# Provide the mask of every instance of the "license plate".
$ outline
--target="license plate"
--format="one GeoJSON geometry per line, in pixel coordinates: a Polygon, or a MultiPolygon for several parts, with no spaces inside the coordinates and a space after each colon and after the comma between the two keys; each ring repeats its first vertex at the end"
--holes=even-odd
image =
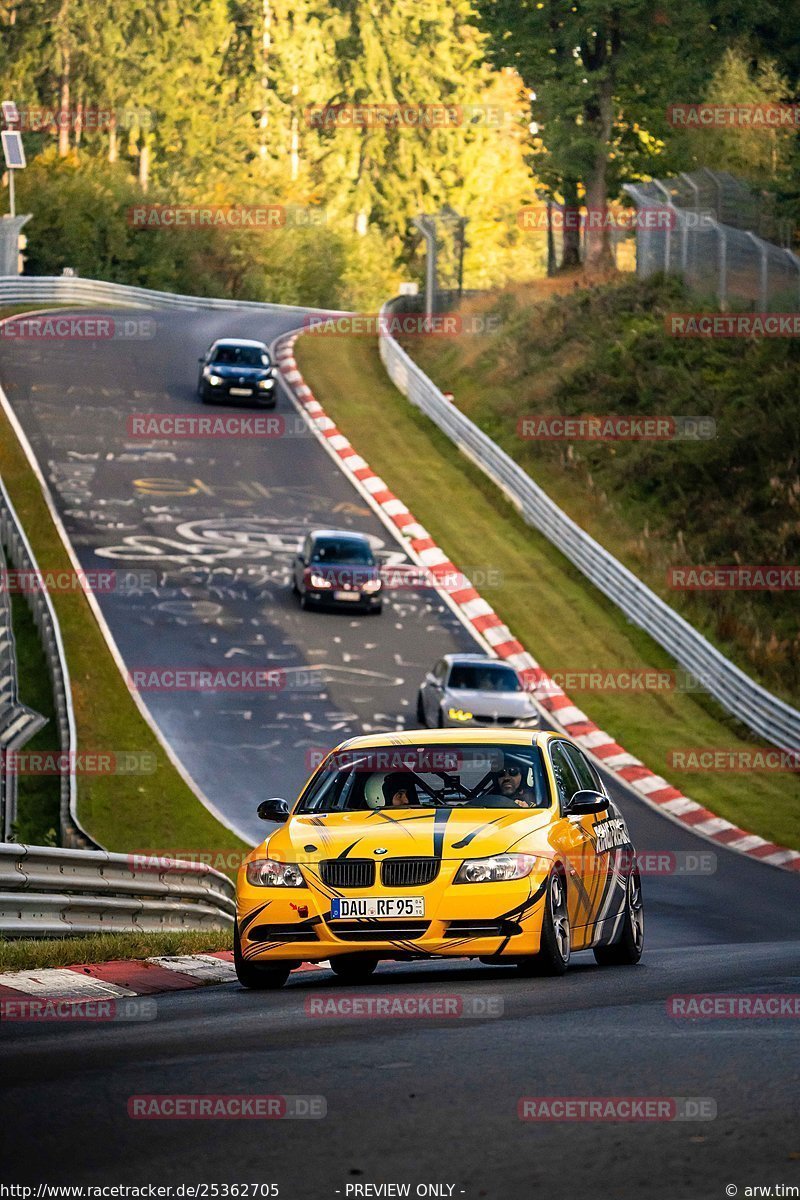
{"type": "Polygon", "coordinates": [[[253,393],[252,389],[246,388],[241,388],[231,387],[229,390],[229,394],[233,395],[244,396],[251,396],[253,393]]]}
{"type": "Polygon", "coordinates": [[[373,919],[393,919],[403,917],[423,917],[425,913],[425,897],[413,897],[391,898],[373,897],[371,898],[334,898],[331,902],[331,920],[360,918],[373,919]]]}
{"type": "Polygon", "coordinates": [[[346,591],[334,591],[334,599],[338,601],[356,602],[360,600],[360,595],[358,592],[346,591]]]}

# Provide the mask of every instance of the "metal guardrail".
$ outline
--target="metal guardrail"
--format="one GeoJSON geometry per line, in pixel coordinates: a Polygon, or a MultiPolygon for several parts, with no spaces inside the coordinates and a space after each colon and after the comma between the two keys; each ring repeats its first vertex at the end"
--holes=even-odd
{"type": "MultiPolygon", "coordinates": [[[[755,682],[704,638],[698,631],[566,515],[520,466],[441,393],[391,335],[379,337],[379,350],[385,369],[398,390],[423,412],[504,492],[528,523],[551,541],[603,594],[613,601],[633,623],[645,630],[730,713],[768,742],[791,752],[800,749],[800,712],[755,682]]],[[[382,311],[391,314],[395,302],[391,300],[382,311]]]]}
{"type": "Polygon", "coordinates": [[[0,936],[55,937],[107,932],[188,931],[230,927],[235,913],[235,887],[227,877],[205,865],[96,851],[83,851],[0,843],[0,936]]]}
{"type": "MultiPolygon", "coordinates": [[[[76,780],[74,768],[74,753],[77,743],[69,673],[59,625],[49,594],[42,588],[31,588],[25,590],[25,598],[31,610],[45,654],[51,681],[57,720],[58,743],[61,752],[69,756],[70,771],[61,774],[60,819],[61,840],[71,845],[93,847],[97,845],[81,827],[76,814],[76,780]]],[[[38,564],[4,484],[0,478],[0,542],[12,567],[19,571],[39,574],[38,564]]],[[[13,796],[15,781],[9,773],[5,780],[5,790],[13,796]]],[[[16,740],[2,747],[17,750],[22,743],[16,740]]],[[[2,835],[8,838],[9,830],[3,829],[2,835]]]]}
{"type": "MultiPolygon", "coordinates": [[[[15,772],[6,772],[6,754],[20,749],[46,722],[45,718],[20,702],[18,692],[18,676],[10,597],[9,590],[0,583],[0,840],[10,840],[17,814],[17,777],[15,772]]],[[[0,529],[0,572],[5,580],[6,565],[0,529]]]]}
{"type": "Polygon", "coordinates": [[[290,313],[305,314],[308,308],[251,301],[188,296],[152,290],[120,284],[71,276],[36,277],[16,276],[0,276],[0,304],[14,305],[31,302],[65,305],[108,305],[144,308],[210,309],[215,310],[256,310],[277,315],[290,313]]]}

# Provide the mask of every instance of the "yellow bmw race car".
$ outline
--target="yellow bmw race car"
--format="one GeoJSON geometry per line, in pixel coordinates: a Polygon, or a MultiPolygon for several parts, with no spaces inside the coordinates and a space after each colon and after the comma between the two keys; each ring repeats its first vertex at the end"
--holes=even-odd
{"type": "Polygon", "coordinates": [[[405,960],[473,956],[486,963],[508,963],[526,974],[563,974],[573,950],[591,950],[600,965],[633,964],[641,958],[644,928],[640,877],[626,824],[585,753],[566,736],[535,731],[438,730],[355,738],[337,747],[310,778],[291,812],[283,799],[265,800],[258,815],[282,825],[247,856],[238,875],[235,962],[239,982],[250,988],[279,988],[302,961],[328,960],[336,975],[353,982],[368,977],[381,959],[405,960]]]}

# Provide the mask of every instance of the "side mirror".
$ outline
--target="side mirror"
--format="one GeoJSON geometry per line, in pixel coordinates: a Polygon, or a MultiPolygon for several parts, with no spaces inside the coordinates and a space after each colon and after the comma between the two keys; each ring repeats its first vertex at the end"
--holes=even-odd
{"type": "Polygon", "coordinates": [[[258,805],[257,812],[258,817],[263,820],[268,820],[283,823],[288,819],[289,813],[289,808],[286,800],[278,797],[274,797],[263,801],[258,805]]]}
{"type": "Polygon", "coordinates": [[[580,815],[587,815],[604,811],[608,808],[609,802],[608,798],[601,793],[591,790],[580,790],[574,794],[565,810],[565,815],[569,816],[580,815]]]}

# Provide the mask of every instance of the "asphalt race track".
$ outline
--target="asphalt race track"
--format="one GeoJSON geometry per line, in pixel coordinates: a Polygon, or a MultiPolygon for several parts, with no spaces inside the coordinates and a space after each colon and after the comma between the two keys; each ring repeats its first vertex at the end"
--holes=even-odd
{"type": "MultiPolygon", "coordinates": [[[[599,969],[589,954],[578,954],[563,980],[521,980],[512,970],[461,963],[383,965],[365,987],[345,988],[327,970],[295,975],[281,993],[246,993],[233,984],[157,997],[156,1019],[144,1023],[0,1025],[0,1058],[5,1097],[0,1127],[0,1180],[10,1183],[276,1183],[283,1200],[382,1194],[356,1185],[443,1184],[442,1195],[490,1198],[711,1200],[754,1185],[800,1185],[800,1059],[796,1019],[685,1020],[668,1015],[667,998],[696,993],[800,993],[800,878],[694,838],[609,780],[639,850],[673,854],[689,873],[645,872],[646,950],[638,968],[599,969]],[[323,1096],[325,1119],[268,1121],[132,1120],[128,1097],[166,1093],[323,1096]],[[520,1121],[516,1106],[525,1097],[689,1097],[715,1119],[624,1123],[520,1121]],[[328,1018],[309,1014],[312,998],[453,996],[487,1006],[487,1014],[467,1017],[328,1018]]],[[[128,665],[218,665],[240,660],[318,674],[321,682],[263,697],[147,695],[147,703],[194,777],[231,819],[256,835],[252,812],[258,797],[293,793],[306,772],[305,754],[363,729],[392,730],[411,723],[418,678],[436,655],[469,644],[469,635],[432,593],[396,593],[381,618],[301,613],[287,586],[289,560],[301,528],[334,522],[371,533],[389,556],[399,550],[315,441],[299,435],[270,441],[137,443],[125,434],[131,412],[194,411],[196,358],[214,337],[229,332],[271,340],[281,327],[254,316],[158,315],[156,337],[142,342],[19,344],[1,354],[0,377],[48,475],[84,566],[156,570],[155,587],[99,598],[128,665]]],[[[278,411],[294,416],[284,395],[278,411]]]]}
{"type": "Polygon", "coordinates": [[[409,560],[315,439],[284,394],[277,405],[288,435],[274,438],[152,441],[129,435],[129,418],[143,413],[254,413],[253,409],[202,407],[195,394],[199,356],[217,336],[238,335],[270,341],[301,322],[303,314],[268,320],[259,314],[145,314],[126,318],[149,335],[137,340],[17,342],[0,357],[1,380],[46,473],[71,539],[86,570],[115,570],[115,588],[97,596],[129,669],[264,667],[281,671],[286,686],[272,692],[144,691],[143,699],[200,787],[252,842],[262,839],[265,827],[255,816],[256,801],[272,794],[294,798],[320,753],[354,733],[400,729],[414,713],[417,684],[436,657],[450,650],[475,648],[470,635],[433,590],[394,590],[382,617],[302,611],[290,590],[290,564],[302,533],[313,527],[347,527],[370,534],[381,559],[392,564],[409,560]]]}

